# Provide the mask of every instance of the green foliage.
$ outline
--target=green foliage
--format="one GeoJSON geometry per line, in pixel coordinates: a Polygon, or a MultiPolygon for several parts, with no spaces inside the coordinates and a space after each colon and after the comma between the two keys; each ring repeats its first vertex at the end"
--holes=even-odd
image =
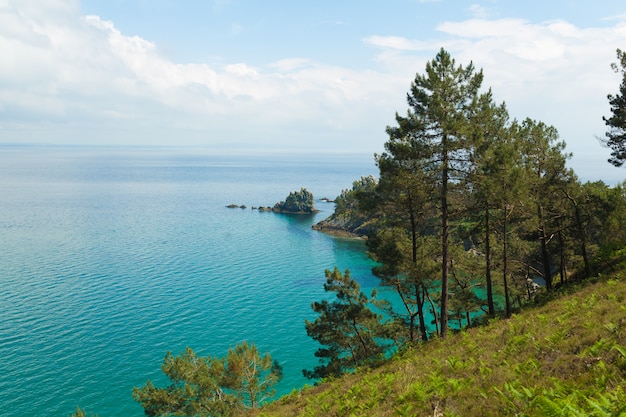
{"type": "Polygon", "coordinates": [[[626,295],[626,283],[617,272],[610,279],[570,288],[558,297],[542,306],[527,310],[508,319],[493,320],[485,327],[476,327],[462,331],[445,339],[434,339],[405,350],[388,362],[373,369],[361,369],[356,372],[302,391],[289,402],[270,404],[262,409],[264,416],[401,416],[432,415],[435,408],[444,416],[622,416],[626,414],[626,323],[622,301],[626,295]]]}
{"type": "MultiPolygon", "coordinates": [[[[72,415],[68,417],[87,417],[87,413],[82,409],[80,407],[76,407],[76,412],[71,414],[72,415]]],[[[91,414],[90,417],[97,417],[97,415],[91,414]]]]}
{"type": "Polygon", "coordinates": [[[361,292],[359,284],[351,278],[348,269],[343,276],[337,267],[333,271],[325,270],[326,282],[324,286],[325,291],[334,293],[336,299],[332,301],[323,300],[312,304],[312,309],[319,315],[314,322],[306,320],[305,325],[307,334],[323,346],[316,351],[315,356],[319,358],[321,364],[312,371],[308,370],[302,371],[307,378],[316,378],[337,377],[345,372],[373,362],[384,354],[386,346],[380,339],[383,334],[382,317],[368,307],[369,299],[361,292]]]}
{"type": "Polygon", "coordinates": [[[227,385],[237,398],[239,402],[251,408],[256,408],[267,399],[274,396],[275,392],[272,387],[282,379],[282,368],[277,361],[272,361],[270,354],[261,355],[255,345],[244,342],[229,349],[226,360],[226,375],[227,385]]]}
{"type": "Polygon", "coordinates": [[[226,358],[200,357],[190,347],[178,356],[173,356],[171,352],[166,353],[161,369],[170,380],[170,385],[165,388],[157,388],[149,380],[143,388],[133,388],[133,398],[142,405],[147,416],[209,416],[213,417],[239,415],[245,408],[256,408],[269,396],[273,395],[272,387],[282,378],[282,371],[278,363],[273,362],[269,354],[261,355],[255,345],[244,342],[230,349],[226,358]]]}
{"type": "Polygon", "coordinates": [[[600,246],[602,255],[610,255],[615,251],[622,249],[626,244],[626,183],[619,184],[615,187],[611,188],[602,183],[598,184],[596,183],[590,192],[590,196],[594,204],[589,209],[591,213],[593,221],[592,226],[600,246]],[[602,219],[598,222],[596,219],[602,219]]]}
{"type": "MultiPolygon", "coordinates": [[[[370,256],[379,263],[373,270],[373,274],[381,279],[381,285],[392,289],[400,296],[401,304],[396,308],[391,307],[388,312],[402,331],[396,337],[396,342],[401,345],[406,341],[413,343],[419,340],[428,340],[428,327],[425,320],[426,315],[425,304],[431,293],[436,291],[438,268],[435,260],[439,249],[436,238],[432,236],[415,236],[413,240],[403,228],[382,228],[367,241],[370,256]]],[[[436,316],[435,310],[432,316],[436,316]]]]}
{"type": "Polygon", "coordinates": [[[626,414],[626,393],[620,386],[607,392],[603,389],[595,391],[589,390],[573,390],[564,383],[555,380],[552,387],[538,390],[527,388],[521,385],[506,383],[503,390],[496,390],[500,395],[506,399],[509,409],[519,416],[525,416],[558,417],[562,416],[573,417],[618,417],[626,414]]]}
{"type": "Polygon", "coordinates": [[[344,189],[335,201],[336,204],[334,214],[336,215],[355,216],[360,211],[358,199],[359,195],[366,194],[374,192],[378,181],[371,175],[366,177],[364,176],[359,179],[354,181],[351,189],[344,189]]]}
{"type": "Polygon", "coordinates": [[[605,145],[611,149],[611,157],[608,161],[615,166],[621,167],[626,159],[626,53],[618,48],[617,55],[618,63],[613,63],[611,66],[614,71],[622,74],[622,80],[619,89],[619,94],[615,95],[607,95],[611,109],[612,116],[608,118],[602,117],[609,130],[605,133],[606,138],[604,141],[605,145]]]}
{"type": "Polygon", "coordinates": [[[335,210],[328,218],[314,226],[315,229],[322,230],[333,233],[361,236],[365,236],[376,229],[377,218],[376,214],[369,211],[367,202],[375,192],[378,181],[372,176],[367,176],[353,182],[352,189],[344,189],[341,193],[335,200],[335,210]]]}
{"type": "Polygon", "coordinates": [[[301,213],[308,214],[316,212],[314,204],[314,195],[303,187],[300,191],[290,192],[285,201],[276,203],[272,211],[291,213],[301,213]]]}
{"type": "MultiPolygon", "coordinates": [[[[440,220],[437,227],[441,242],[440,263],[441,292],[440,299],[440,336],[445,337],[448,327],[448,311],[449,247],[451,211],[458,185],[463,183],[471,163],[468,150],[472,145],[473,136],[471,135],[472,117],[480,100],[479,92],[483,79],[482,71],[476,72],[472,63],[457,66],[450,54],[442,48],[433,59],[426,64],[425,73],[416,75],[407,98],[409,108],[406,116],[396,115],[397,126],[386,128],[390,139],[385,144],[386,152],[376,159],[381,170],[381,184],[386,176],[385,170],[391,170],[396,183],[403,184],[405,179],[409,181],[411,191],[429,190],[423,200],[414,199],[413,204],[431,205],[440,220]]],[[[407,228],[415,230],[414,225],[406,224],[407,228]]],[[[416,213],[411,211],[410,216],[416,213]]]]}

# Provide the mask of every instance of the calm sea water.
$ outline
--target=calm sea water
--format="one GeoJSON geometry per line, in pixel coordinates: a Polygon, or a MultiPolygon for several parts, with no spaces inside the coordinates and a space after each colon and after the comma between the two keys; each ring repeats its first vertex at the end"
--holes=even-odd
{"type": "Polygon", "coordinates": [[[323,286],[325,268],[348,268],[366,290],[377,285],[361,242],[334,238],[312,230],[311,225],[331,214],[334,205],[317,201],[321,213],[313,216],[292,216],[241,209],[226,209],[226,204],[271,205],[304,186],[319,198],[336,196],[360,176],[377,173],[372,156],[233,156],[213,154],[206,150],[44,148],[0,147],[0,416],[67,416],[79,405],[100,416],[143,416],[143,409],[132,399],[131,390],[151,379],[158,385],[166,382],[159,368],[166,351],[181,352],[189,345],[200,354],[222,356],[236,343],[248,339],[282,363],[286,375],[277,389],[281,395],[307,383],[300,370],[316,366],[316,343],[305,334],[304,320],[314,318],[309,304],[325,297],[323,286]]]}

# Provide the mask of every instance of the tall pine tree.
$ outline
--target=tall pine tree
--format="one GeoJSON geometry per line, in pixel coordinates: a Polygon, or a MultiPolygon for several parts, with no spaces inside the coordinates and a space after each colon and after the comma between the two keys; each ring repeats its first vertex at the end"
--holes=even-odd
{"type": "Polygon", "coordinates": [[[619,62],[611,64],[612,69],[617,73],[621,72],[623,77],[620,86],[619,94],[615,95],[608,95],[612,116],[608,118],[602,117],[609,130],[605,133],[606,139],[604,139],[604,144],[612,150],[611,155],[608,161],[615,166],[619,167],[623,165],[626,158],[626,53],[617,48],[617,57],[619,62]]]}
{"type": "Polygon", "coordinates": [[[470,123],[470,119],[479,97],[478,93],[483,79],[482,71],[476,72],[472,63],[465,66],[456,66],[455,61],[447,51],[441,49],[434,59],[426,64],[425,75],[417,74],[407,97],[409,108],[406,116],[396,115],[397,127],[387,127],[389,139],[386,145],[387,151],[392,152],[396,143],[402,143],[411,148],[413,158],[412,162],[436,188],[433,194],[438,210],[440,225],[438,230],[441,241],[441,272],[440,337],[446,337],[448,325],[448,286],[450,262],[449,257],[449,248],[451,197],[455,186],[467,172],[470,123]]]}

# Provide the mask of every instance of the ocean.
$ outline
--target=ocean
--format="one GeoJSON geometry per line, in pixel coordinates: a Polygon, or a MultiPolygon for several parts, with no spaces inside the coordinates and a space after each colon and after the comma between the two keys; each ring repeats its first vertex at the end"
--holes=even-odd
{"type": "Polygon", "coordinates": [[[238,155],[200,149],[15,146],[2,145],[0,155],[0,416],[68,416],[79,406],[101,417],[144,416],[142,407],[132,399],[132,388],[151,380],[159,387],[168,383],[160,368],[166,352],[178,353],[191,346],[199,355],[225,356],[228,348],[243,340],[255,343],[261,352],[269,352],[284,368],[284,378],[277,388],[280,396],[311,382],[302,377],[302,369],[312,369],[317,363],[314,353],[319,346],[305,334],[304,321],[316,318],[309,305],[328,296],[323,289],[324,269],[348,268],[367,294],[377,285],[362,241],[332,237],[311,229],[311,225],[333,213],[333,204],[320,201],[323,197],[334,198],[362,175],[378,174],[372,155],[304,155],[274,154],[238,155]],[[319,213],[307,217],[254,211],[251,206],[270,206],[303,187],[314,193],[319,213]],[[246,210],[225,208],[230,203],[247,206],[246,210]]]}

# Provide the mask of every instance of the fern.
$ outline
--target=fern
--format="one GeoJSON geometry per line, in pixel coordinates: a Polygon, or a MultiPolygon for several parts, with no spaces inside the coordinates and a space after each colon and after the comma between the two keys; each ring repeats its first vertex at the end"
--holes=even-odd
{"type": "Polygon", "coordinates": [[[611,350],[615,350],[619,352],[622,356],[622,357],[626,358],[626,348],[618,344],[615,344],[611,349],[611,350]]]}
{"type": "Polygon", "coordinates": [[[534,401],[537,405],[540,411],[539,416],[544,417],[561,417],[568,414],[564,414],[564,409],[560,407],[557,403],[553,401],[549,398],[544,396],[539,396],[534,401]]]}

